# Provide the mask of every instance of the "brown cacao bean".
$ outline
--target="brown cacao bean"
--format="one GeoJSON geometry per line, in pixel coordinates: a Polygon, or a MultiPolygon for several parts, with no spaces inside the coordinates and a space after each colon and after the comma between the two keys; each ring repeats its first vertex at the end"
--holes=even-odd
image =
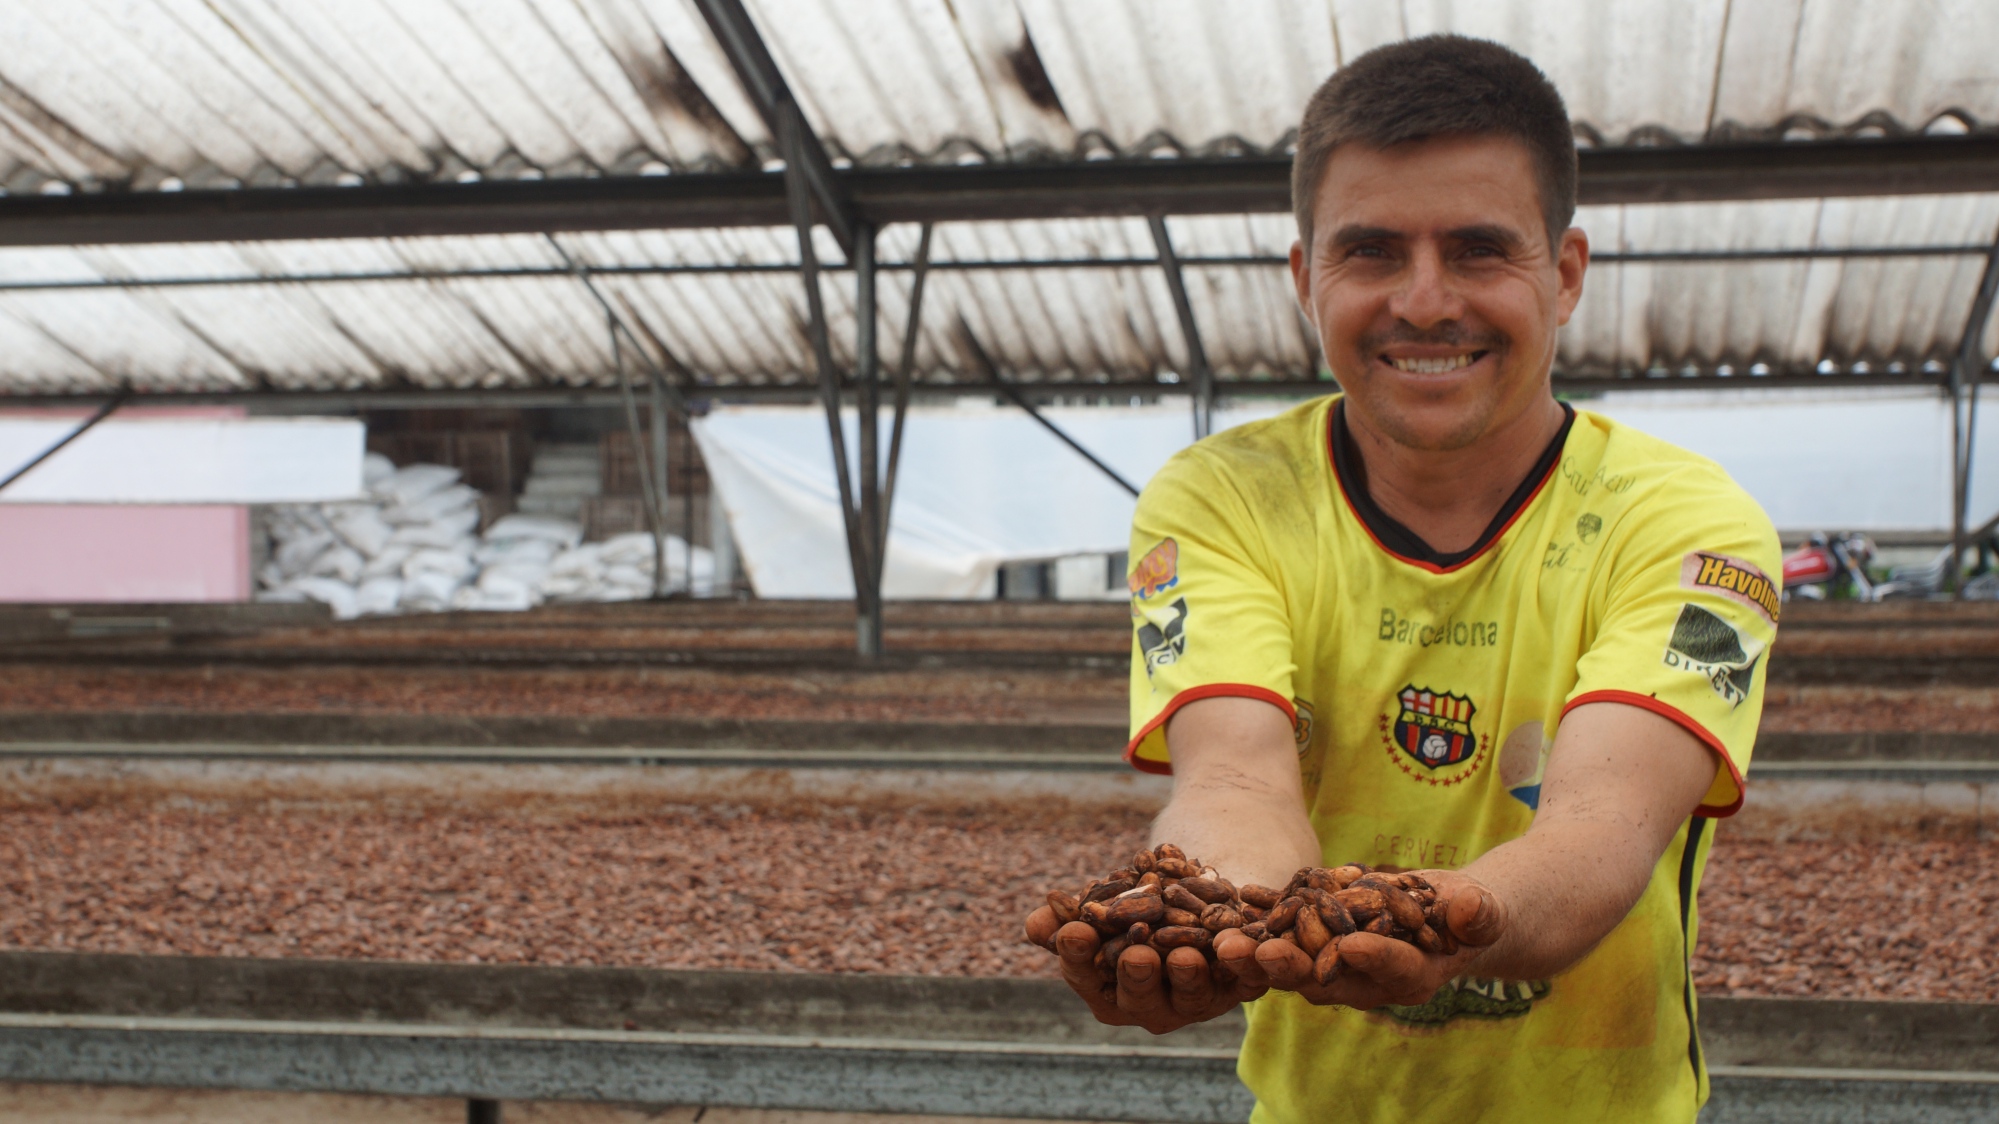
{"type": "Polygon", "coordinates": [[[1200,922],[1200,914],[1194,911],[1169,906],[1165,912],[1162,924],[1169,926],[1198,926],[1200,922]]]}
{"type": "Polygon", "coordinates": [[[1315,868],[1308,872],[1305,884],[1314,889],[1329,893],[1336,892],[1344,887],[1336,883],[1332,869],[1315,868]]]}
{"type": "Polygon", "coordinates": [[[1153,853],[1156,859],[1166,859],[1185,860],[1187,857],[1184,851],[1174,844],[1168,843],[1162,843],[1153,849],[1153,853]]]}
{"type": "Polygon", "coordinates": [[[1347,909],[1339,901],[1336,896],[1328,895],[1316,905],[1316,911],[1327,928],[1336,938],[1357,931],[1357,923],[1347,909]]]}
{"type": "Polygon", "coordinates": [[[1084,894],[1084,902],[1101,901],[1116,897],[1132,889],[1136,885],[1135,881],[1109,879],[1093,883],[1084,894]]]}
{"type": "Polygon", "coordinates": [[[1149,850],[1138,851],[1129,865],[1133,869],[1143,874],[1155,871],[1156,856],[1149,850]]]}
{"type": "Polygon", "coordinates": [[[1412,932],[1415,944],[1426,953],[1441,954],[1444,948],[1444,942],[1437,932],[1427,924],[1413,927],[1412,932]]]}
{"type": "Polygon", "coordinates": [[[1133,924],[1126,932],[1124,936],[1128,947],[1147,943],[1153,935],[1153,927],[1146,922],[1141,921],[1133,924]]]}
{"type": "Polygon", "coordinates": [[[1395,927],[1392,919],[1384,912],[1371,919],[1361,930],[1367,932],[1391,938],[1395,936],[1395,927]]]}
{"type": "Polygon", "coordinates": [[[1385,901],[1380,891],[1373,888],[1355,886],[1338,892],[1334,899],[1346,908],[1357,924],[1364,926],[1383,913],[1386,908],[1385,901]]]}
{"type": "Polygon", "coordinates": [[[1109,906],[1106,919],[1109,924],[1120,930],[1129,928],[1132,924],[1143,921],[1149,924],[1156,924],[1162,920],[1166,908],[1160,897],[1140,893],[1119,898],[1109,906]]]}
{"type": "Polygon", "coordinates": [[[1155,869],[1164,877],[1184,879],[1198,876],[1201,872],[1198,866],[1184,858],[1162,857],[1157,861],[1155,869]]]}
{"type": "Polygon", "coordinates": [[[1108,983],[1115,983],[1117,961],[1128,944],[1123,936],[1109,938],[1101,947],[1096,959],[1096,966],[1101,977],[1108,983]]]}
{"type": "Polygon", "coordinates": [[[1301,909],[1296,918],[1295,929],[1299,946],[1310,956],[1316,958],[1330,940],[1332,936],[1316,909],[1301,909]]]}
{"type": "Polygon", "coordinates": [[[1269,911],[1250,905],[1243,905],[1240,910],[1245,922],[1264,920],[1267,916],[1269,911]]]}
{"type": "Polygon", "coordinates": [[[1106,902],[1092,901],[1084,904],[1080,909],[1082,919],[1088,922],[1103,935],[1110,936],[1119,931],[1119,927],[1113,925],[1108,916],[1110,906],[1106,902]]]}
{"type": "Polygon", "coordinates": [[[1244,923],[1241,913],[1225,902],[1217,902],[1209,905],[1201,914],[1199,920],[1201,926],[1211,932],[1218,933],[1226,929],[1239,928],[1244,923]]]}
{"type": "Polygon", "coordinates": [[[1192,947],[1206,949],[1211,946],[1212,937],[1208,930],[1198,927],[1163,927],[1152,934],[1151,942],[1154,947],[1162,950],[1180,947],[1192,947]]]}
{"type": "Polygon", "coordinates": [[[1169,906],[1193,912],[1197,914],[1207,906],[1207,902],[1194,894],[1181,883],[1176,882],[1163,887],[1162,897],[1169,906]]]}
{"type": "Polygon", "coordinates": [[[1282,899],[1278,891],[1256,884],[1245,884],[1239,888],[1238,894],[1242,901],[1248,905],[1267,910],[1273,907],[1282,899]]]}
{"type": "Polygon", "coordinates": [[[1204,877],[1184,878],[1179,884],[1179,888],[1184,889],[1204,903],[1226,902],[1232,900],[1233,895],[1228,887],[1218,880],[1204,877]]]}
{"type": "Polygon", "coordinates": [[[1420,905],[1408,894],[1399,888],[1385,888],[1381,892],[1385,905],[1386,911],[1396,924],[1412,932],[1424,926],[1425,919],[1420,905]]]}
{"type": "Polygon", "coordinates": [[[1295,896],[1286,898],[1273,908],[1265,920],[1266,928],[1273,934],[1281,934],[1287,932],[1293,927],[1297,914],[1305,905],[1304,899],[1295,896]]]}
{"type": "Polygon", "coordinates": [[[1328,941],[1315,959],[1313,975],[1314,979],[1322,986],[1331,984],[1338,974],[1340,965],[1338,939],[1328,941]]]}
{"type": "Polygon", "coordinates": [[[1080,919],[1080,904],[1075,897],[1059,890],[1053,890],[1047,894],[1046,901],[1059,924],[1066,924],[1080,919]]]}
{"type": "Polygon", "coordinates": [[[1244,935],[1259,943],[1269,940],[1271,936],[1264,922],[1260,921],[1251,921],[1242,926],[1241,930],[1244,935]]]}
{"type": "Polygon", "coordinates": [[[1362,876],[1369,872],[1369,868],[1361,864],[1347,864],[1333,869],[1334,880],[1338,885],[1340,889],[1345,889],[1362,876]]]}
{"type": "Polygon", "coordinates": [[[1156,871],[1148,871],[1141,875],[1139,881],[1139,886],[1159,886],[1162,880],[1156,871]]]}

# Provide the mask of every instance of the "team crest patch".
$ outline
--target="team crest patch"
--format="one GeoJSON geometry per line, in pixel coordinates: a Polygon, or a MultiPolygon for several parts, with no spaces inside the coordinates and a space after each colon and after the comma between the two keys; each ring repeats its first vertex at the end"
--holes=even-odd
{"type": "Polygon", "coordinates": [[[1715,593],[1755,610],[1768,622],[1776,624],[1781,611],[1781,591],[1755,564],[1729,556],[1703,551],[1693,551],[1683,558],[1681,588],[1715,593]]]}
{"type": "Polygon", "coordinates": [[[1143,657],[1148,678],[1152,677],[1159,669],[1177,663],[1185,651],[1186,641],[1185,627],[1188,611],[1186,598],[1179,598],[1163,609],[1143,609],[1135,599],[1132,608],[1136,638],[1143,657]]]}
{"type": "Polygon", "coordinates": [[[1177,586],[1177,541],[1170,537],[1163,540],[1141,558],[1128,577],[1128,585],[1132,596],[1143,600],[1177,586]]]}
{"type": "Polygon", "coordinates": [[[1401,689],[1392,708],[1380,720],[1384,742],[1392,759],[1403,772],[1416,780],[1435,786],[1457,784],[1471,776],[1488,753],[1471,725],[1477,708],[1468,696],[1411,685],[1401,689]]]}
{"type": "Polygon", "coordinates": [[[1690,603],[1684,605],[1676,621],[1663,658],[1666,666],[1699,675],[1707,681],[1716,694],[1732,707],[1739,706],[1747,697],[1753,681],[1754,669],[1763,651],[1762,643],[1743,636],[1734,626],[1708,610],[1690,603]]]}

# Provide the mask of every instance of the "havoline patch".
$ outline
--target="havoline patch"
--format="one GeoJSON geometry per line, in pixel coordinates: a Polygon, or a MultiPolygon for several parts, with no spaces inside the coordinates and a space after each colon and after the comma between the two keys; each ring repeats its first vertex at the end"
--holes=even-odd
{"type": "Polygon", "coordinates": [[[1742,559],[1706,551],[1693,551],[1683,557],[1681,588],[1714,593],[1751,608],[1773,624],[1777,623],[1781,610],[1781,588],[1755,565],[1742,559]]]}
{"type": "Polygon", "coordinates": [[[1699,675],[1708,681],[1714,692],[1733,708],[1746,699],[1751,688],[1755,665],[1764,651],[1761,642],[1744,637],[1734,626],[1705,608],[1690,603],[1683,604],[1662,660],[1667,666],[1699,675]]]}
{"type": "Polygon", "coordinates": [[[1161,668],[1178,662],[1185,651],[1188,608],[1186,598],[1178,598],[1163,610],[1144,608],[1138,600],[1132,601],[1132,613],[1137,641],[1145,662],[1146,671],[1149,679],[1161,668]]]}

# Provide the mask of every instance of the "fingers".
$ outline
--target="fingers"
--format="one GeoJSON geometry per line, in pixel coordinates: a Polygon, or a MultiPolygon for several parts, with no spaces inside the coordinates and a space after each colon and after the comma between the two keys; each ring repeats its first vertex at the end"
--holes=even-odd
{"type": "Polygon", "coordinates": [[[1043,906],[1029,913],[1024,923],[1025,935],[1028,942],[1037,946],[1050,949],[1054,948],[1053,941],[1056,931],[1060,926],[1051,907],[1043,906]]]}
{"type": "Polygon", "coordinates": [[[1176,1014],[1191,1019],[1203,1017],[1214,1001],[1215,988],[1206,957],[1200,950],[1188,947],[1172,949],[1167,958],[1166,969],[1171,1007],[1176,1014]]]}
{"type": "Polygon", "coordinates": [[[1146,1025],[1150,1020],[1170,1010],[1163,974],[1163,967],[1158,952],[1148,945],[1138,945],[1126,949],[1118,960],[1116,998],[1118,1008],[1146,1025]]]}
{"type": "Polygon", "coordinates": [[[1258,942],[1234,929],[1219,933],[1213,942],[1217,961],[1231,975],[1235,976],[1235,991],[1238,999],[1246,1000],[1258,997],[1270,986],[1270,982],[1257,957],[1258,942]]]}
{"type": "Polygon", "coordinates": [[[1491,891],[1480,885],[1468,882],[1456,890],[1446,908],[1446,919],[1453,933],[1461,943],[1477,947],[1490,946],[1499,940],[1506,927],[1507,917],[1503,904],[1491,891]]]}
{"type": "Polygon", "coordinates": [[[1262,943],[1256,950],[1254,959],[1271,987],[1295,991],[1312,982],[1312,959],[1298,946],[1286,940],[1272,940],[1262,943]]]}
{"type": "Polygon", "coordinates": [[[1095,965],[1100,939],[1095,929],[1083,922],[1071,922],[1059,928],[1053,938],[1063,977],[1067,984],[1095,1006],[1105,1001],[1105,985],[1095,965]]]}
{"type": "Polygon", "coordinates": [[[1418,1003],[1426,1001],[1435,990],[1429,960],[1416,946],[1370,933],[1355,933],[1341,939],[1339,948],[1342,968],[1363,975],[1393,1002],[1418,1003]]]}

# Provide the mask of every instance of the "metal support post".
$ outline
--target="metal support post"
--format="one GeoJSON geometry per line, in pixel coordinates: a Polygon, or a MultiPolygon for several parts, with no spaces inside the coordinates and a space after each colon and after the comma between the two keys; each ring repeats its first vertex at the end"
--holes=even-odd
{"type": "Polygon", "coordinates": [[[1960,593],[1964,550],[1968,547],[1967,522],[1978,398],[1985,364],[1982,353],[1985,328],[1993,312],[1995,297],[1999,297],[1999,241],[1995,241],[1989,253],[1951,371],[1949,387],[1952,400],[1953,440],[1953,552],[1945,579],[1954,598],[1960,593]]]}
{"type": "Polygon", "coordinates": [[[1152,214],[1148,219],[1159,262],[1167,281],[1184,339],[1190,375],[1194,384],[1193,403],[1194,436],[1197,441],[1211,435],[1214,400],[1214,381],[1188,295],[1180,262],[1174,251],[1164,217],[1152,214]]]}
{"type": "MultiPolygon", "coordinates": [[[[648,378],[648,395],[653,493],[660,503],[660,524],[664,526],[669,499],[667,458],[669,454],[665,387],[659,377],[648,378]]],[[[655,596],[672,592],[670,581],[663,566],[655,571],[655,596]]],[[[656,565],[668,562],[663,541],[656,536],[656,565]]],[[[636,467],[642,472],[647,468],[646,459],[635,456],[636,467]]]]}
{"type": "Polygon", "coordinates": [[[865,568],[856,574],[857,614],[857,652],[866,659],[880,656],[882,639],[881,556],[884,523],[880,506],[880,460],[878,444],[879,352],[877,321],[876,231],[864,221],[854,229],[854,261],[856,269],[856,390],[859,464],[857,470],[862,551],[865,568]]]}
{"type": "Polygon", "coordinates": [[[920,333],[922,301],[929,269],[929,258],[933,227],[931,223],[923,223],[913,265],[912,289],[897,373],[892,427],[881,501],[881,524],[876,556],[878,567],[885,569],[888,534],[899,473],[900,456],[906,416],[910,398],[915,353],[920,333]]]}
{"type": "Polygon", "coordinates": [[[960,343],[984,376],[997,385],[1000,392],[1061,441],[1134,497],[1140,495],[1140,490],[1035,408],[1018,388],[1000,376],[995,364],[961,317],[957,326],[960,343]]]}
{"type": "Polygon", "coordinates": [[[0,490],[4,490],[111,415],[132,396],[130,384],[121,384],[118,390],[89,417],[70,432],[33,458],[8,474],[4,479],[0,479],[0,490]]]}
{"type": "Polygon", "coordinates": [[[472,1098],[467,1100],[467,1124],[502,1124],[502,1106],[500,1101],[482,1098],[472,1098]]]}

